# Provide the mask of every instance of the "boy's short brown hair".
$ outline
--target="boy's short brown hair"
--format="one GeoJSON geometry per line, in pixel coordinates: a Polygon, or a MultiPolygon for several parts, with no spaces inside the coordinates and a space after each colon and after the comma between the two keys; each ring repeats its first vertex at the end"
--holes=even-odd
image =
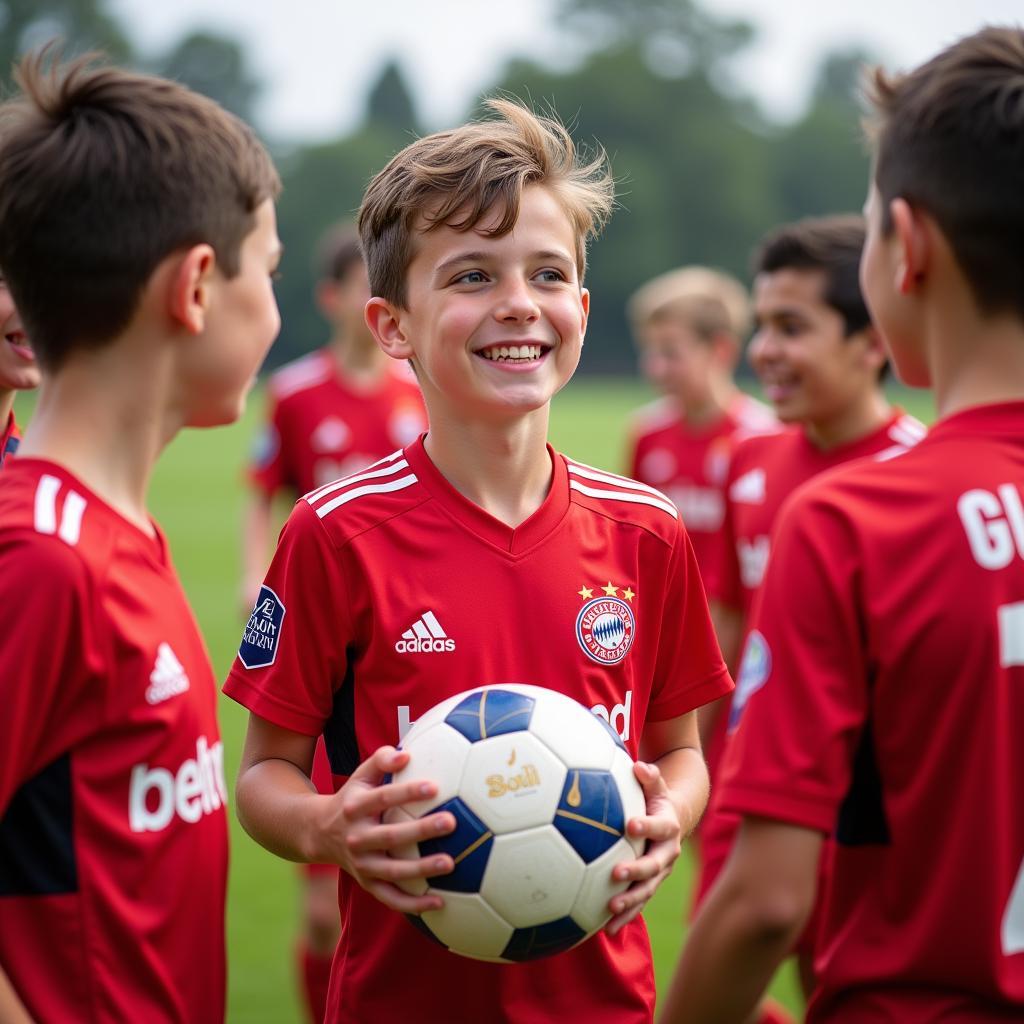
{"type": "Polygon", "coordinates": [[[868,78],[867,91],[875,112],[866,125],[875,147],[874,179],[882,204],[884,230],[890,231],[889,203],[899,197],[931,214],[946,237],[982,311],[990,314],[1010,310],[1024,319],[1024,29],[989,27],[956,43],[909,74],[890,76],[877,67],[868,78]]]}
{"type": "Polygon", "coordinates": [[[824,276],[825,284],[822,299],[842,316],[847,337],[871,325],[871,318],[859,283],[859,266],[866,235],[865,221],[861,215],[849,214],[807,218],[776,228],[763,239],[755,252],[752,269],[755,275],[790,269],[806,271],[820,271],[824,276]]]}
{"type": "Polygon", "coordinates": [[[75,348],[100,346],[117,336],[130,322],[146,282],[160,262],[175,250],[206,242],[215,249],[218,267],[229,278],[238,273],[240,245],[255,226],[255,212],[262,202],[277,195],[281,184],[270,158],[249,127],[212,101],[176,83],[100,64],[93,54],[62,67],[46,48],[26,58],[15,73],[22,94],[0,107],[0,265],[42,366],[54,371],[75,348]]]}
{"type": "Polygon", "coordinates": [[[590,161],[580,157],[567,129],[554,117],[539,117],[518,103],[503,99],[491,99],[486,104],[498,118],[478,121],[421,138],[400,151],[370,183],[363,198],[358,220],[372,293],[400,307],[406,306],[406,271],[413,258],[415,233],[446,225],[460,231],[472,230],[495,206],[504,211],[492,234],[499,237],[508,234],[516,224],[523,187],[538,183],[550,189],[567,214],[576,236],[576,262],[581,282],[585,271],[587,241],[601,230],[612,210],[614,187],[605,153],[599,148],[590,161]]]}
{"type": "Polygon", "coordinates": [[[700,266],[689,266],[671,270],[652,279],[639,288],[629,299],[628,312],[635,331],[656,320],[671,319],[684,323],[702,340],[709,342],[721,333],[742,340],[749,330],[751,322],[750,302],[746,290],[740,282],[724,272],[700,266]]]}

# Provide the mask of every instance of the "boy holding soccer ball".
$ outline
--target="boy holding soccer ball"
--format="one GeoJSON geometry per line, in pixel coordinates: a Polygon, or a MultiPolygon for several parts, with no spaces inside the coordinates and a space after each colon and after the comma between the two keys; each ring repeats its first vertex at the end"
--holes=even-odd
{"type": "Polygon", "coordinates": [[[743,819],[735,845],[690,934],[664,1020],[676,1024],[743,1020],[802,927],[814,903],[818,863],[825,848],[830,864],[815,944],[817,984],[807,1012],[808,1022],[986,1022],[1024,1019],[1024,826],[1019,785],[1024,768],[1024,269],[1024,30],[988,28],[953,45],[908,75],[873,74],[875,160],[866,210],[868,230],[859,272],[866,299],[903,382],[933,388],[939,421],[918,445],[887,461],[864,461],[823,475],[795,494],[781,514],[766,575],[754,604],[742,678],[756,640],[759,666],[720,774],[720,806],[743,819]]]}
{"type": "Polygon", "coordinates": [[[575,463],[547,446],[549,403],[579,363],[590,298],[582,284],[586,243],[611,212],[613,185],[603,156],[581,161],[564,127],[507,101],[491,101],[493,118],[420,139],[398,154],[368,187],[359,216],[372,293],[365,315],[378,343],[391,357],[413,363],[429,411],[430,433],[367,470],[310,492],[295,506],[253,612],[225,690],[252,711],[237,789],[238,816],[256,840],[283,857],[340,863],[343,930],[327,1004],[329,1022],[386,1021],[649,1022],[655,1000],[650,950],[639,912],[670,869],[707,800],[707,777],[699,746],[694,710],[732,687],[712,632],[693,553],[673,505],[653,488],[575,463]],[[433,781],[387,782],[408,758],[394,747],[411,722],[441,700],[477,685],[522,681],[564,692],[611,720],[634,757],[648,812],[628,822],[629,834],[648,840],[645,854],[614,869],[631,886],[612,900],[613,918],[603,933],[557,957],[507,967],[457,958],[423,937],[400,917],[442,907],[438,895],[409,896],[394,881],[429,878],[453,870],[448,854],[402,860],[388,854],[455,829],[446,811],[400,824],[382,824],[384,810],[435,794],[433,781]],[[319,796],[308,779],[316,737],[323,732],[337,788],[333,796],[319,796]],[[604,628],[591,628],[600,603],[604,628]]]}

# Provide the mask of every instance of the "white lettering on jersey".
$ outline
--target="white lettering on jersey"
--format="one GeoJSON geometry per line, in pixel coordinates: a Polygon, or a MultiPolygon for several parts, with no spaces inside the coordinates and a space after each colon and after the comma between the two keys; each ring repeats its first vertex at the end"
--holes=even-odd
{"type": "Polygon", "coordinates": [[[610,710],[605,706],[601,704],[594,705],[590,710],[595,714],[603,718],[619,735],[624,742],[628,742],[630,737],[631,717],[632,690],[627,690],[623,703],[614,705],[610,710]]]}
{"type": "Polygon", "coordinates": [[[735,480],[729,490],[729,498],[737,503],[750,504],[763,504],[766,496],[766,477],[764,468],[759,467],[749,471],[735,480]]]}
{"type": "Polygon", "coordinates": [[[169,826],[176,815],[187,823],[195,823],[203,816],[215,812],[227,803],[223,766],[223,748],[220,740],[210,747],[205,736],[200,736],[196,743],[196,758],[185,760],[175,773],[160,767],[151,768],[145,763],[136,764],[131,771],[129,791],[129,819],[131,830],[137,833],[162,831],[169,826]]]}
{"type": "Polygon", "coordinates": [[[736,549],[739,562],[740,575],[743,585],[749,589],[756,589],[762,582],[765,572],[770,550],[770,543],[768,535],[760,535],[748,541],[742,538],[737,540],[736,549]]]}
{"type": "MultiPolygon", "coordinates": [[[[623,703],[614,705],[610,712],[606,706],[599,704],[594,706],[590,709],[594,714],[598,715],[611,725],[624,741],[628,741],[630,736],[631,718],[632,690],[627,690],[623,703]]],[[[410,707],[406,705],[401,705],[396,708],[397,714],[398,732],[399,742],[403,739],[415,723],[410,717],[410,707]]]]}
{"type": "Polygon", "coordinates": [[[973,557],[980,566],[993,571],[1002,569],[1009,565],[1015,556],[1024,558],[1024,503],[1017,487],[1010,482],[999,486],[995,494],[987,490],[975,489],[965,492],[958,501],[957,510],[966,533],[973,557]]]}
{"type": "Polygon", "coordinates": [[[62,486],[60,479],[48,474],[43,474],[40,478],[35,496],[34,511],[34,524],[36,531],[42,534],[56,534],[70,546],[75,546],[80,538],[82,520],[87,502],[77,491],[69,490],[63,502],[59,524],[57,518],[57,498],[62,486]]]}
{"type": "Polygon", "coordinates": [[[402,634],[402,638],[395,643],[395,650],[399,653],[434,653],[453,652],[456,648],[455,641],[449,638],[432,611],[426,611],[402,634]]]}
{"type": "Polygon", "coordinates": [[[694,485],[679,485],[667,488],[666,493],[679,510],[684,523],[688,529],[706,532],[717,530],[722,524],[724,516],[724,500],[720,490],[694,485]]]}
{"type": "Polygon", "coordinates": [[[147,702],[151,704],[160,703],[187,691],[190,687],[190,681],[182,665],[168,643],[164,642],[159,644],[154,668],[150,675],[150,685],[147,689],[145,695],[147,702]]]}

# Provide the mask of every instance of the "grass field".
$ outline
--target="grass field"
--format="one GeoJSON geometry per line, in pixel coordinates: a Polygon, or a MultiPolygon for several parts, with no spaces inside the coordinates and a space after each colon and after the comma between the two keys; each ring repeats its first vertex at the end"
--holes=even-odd
{"type": "MultiPolygon", "coordinates": [[[[150,507],[168,535],[180,573],[206,639],[218,678],[224,678],[238,643],[242,622],[238,601],[240,515],[243,492],[241,473],[261,404],[255,395],[242,422],[224,430],[184,432],[169,448],[154,475],[150,507]]],[[[297,907],[296,868],[264,852],[242,833],[232,815],[232,858],[228,910],[228,940],[230,971],[229,1020],[234,1024],[287,1024],[301,1020],[293,984],[293,939],[297,907]]],[[[554,446],[591,465],[620,471],[623,461],[623,427],[629,411],[650,397],[638,381],[596,381],[579,379],[556,399],[551,422],[554,446]]],[[[681,944],[691,871],[685,855],[671,878],[660,890],[646,912],[654,950],[659,986],[665,984],[681,944]]],[[[221,721],[230,789],[240,753],[246,712],[222,696],[221,721]]],[[[779,1000],[795,1010],[799,1005],[793,974],[784,969],[772,989],[779,1000]]],[[[927,395],[901,392],[896,400],[926,421],[933,419],[927,395]]],[[[30,415],[29,403],[21,401],[17,412],[23,423],[30,415]]]]}

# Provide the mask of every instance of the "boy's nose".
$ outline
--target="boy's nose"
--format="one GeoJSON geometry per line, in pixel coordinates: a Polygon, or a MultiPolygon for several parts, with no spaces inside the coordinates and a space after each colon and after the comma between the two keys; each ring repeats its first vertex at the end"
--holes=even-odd
{"type": "Polygon", "coordinates": [[[531,322],[539,317],[539,308],[528,283],[524,281],[516,280],[507,283],[498,293],[494,317],[505,322],[531,322]]]}

